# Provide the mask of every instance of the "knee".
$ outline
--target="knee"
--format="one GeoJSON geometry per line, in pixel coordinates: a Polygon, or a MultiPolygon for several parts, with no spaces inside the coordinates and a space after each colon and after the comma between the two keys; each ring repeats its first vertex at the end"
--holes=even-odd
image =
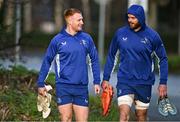
{"type": "Polygon", "coordinates": [[[136,110],[136,116],[138,121],[146,121],[147,115],[147,110],[136,110]]]}
{"type": "Polygon", "coordinates": [[[71,122],[72,120],[72,115],[70,114],[60,114],[60,120],[63,122],[71,122]]]}
{"type": "Polygon", "coordinates": [[[120,115],[120,122],[124,122],[129,120],[129,114],[124,112],[121,112],[120,115]]]}
{"type": "Polygon", "coordinates": [[[146,116],[147,112],[145,111],[136,111],[136,116],[146,116]]]}

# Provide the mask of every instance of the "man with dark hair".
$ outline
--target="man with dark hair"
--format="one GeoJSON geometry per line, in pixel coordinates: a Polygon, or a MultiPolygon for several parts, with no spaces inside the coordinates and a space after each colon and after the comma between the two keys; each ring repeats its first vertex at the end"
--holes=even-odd
{"type": "Polygon", "coordinates": [[[92,70],[94,79],[94,87],[95,93],[100,93],[100,68],[99,64],[97,51],[95,46],[93,40],[90,35],[82,31],[83,21],[82,13],[79,9],[71,8],[64,11],[64,17],[66,22],[66,26],[52,39],[49,45],[42,64],[37,83],[38,85],[38,93],[44,96],[46,92],[45,84],[45,80],[47,76],[51,63],[54,59],[55,64],[56,86],[56,92],[58,108],[60,115],[61,121],[72,121],[72,116],[74,111],[76,121],[84,121],[82,122],[88,121],[88,106],[89,102],[88,95],[88,78],[87,59],[88,55],[90,57],[92,66],[92,70]]]}
{"type": "Polygon", "coordinates": [[[106,89],[109,83],[108,84],[113,67],[115,63],[116,55],[120,56],[120,62],[117,74],[117,80],[118,78],[117,87],[117,98],[120,114],[120,121],[129,121],[129,114],[131,106],[134,101],[135,104],[135,113],[138,121],[146,121],[147,115],[147,111],[150,103],[152,86],[155,83],[154,65],[155,62],[154,57],[158,57],[159,61],[160,71],[160,81],[158,89],[160,98],[164,98],[167,94],[167,89],[168,65],[168,61],[165,49],[162,41],[158,33],[154,30],[147,26],[145,22],[145,16],[143,7],[139,5],[132,5],[128,10],[126,15],[127,17],[127,23],[128,25],[118,29],[115,34],[112,40],[109,50],[105,66],[103,77],[103,89],[106,89]]]}

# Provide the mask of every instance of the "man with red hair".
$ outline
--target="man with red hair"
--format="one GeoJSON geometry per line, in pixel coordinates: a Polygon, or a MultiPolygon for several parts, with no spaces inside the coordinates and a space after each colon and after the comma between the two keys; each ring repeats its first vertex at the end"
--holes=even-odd
{"type": "Polygon", "coordinates": [[[64,11],[64,17],[66,22],[66,26],[52,39],[50,44],[48,48],[42,64],[37,83],[38,85],[38,94],[44,95],[46,91],[44,85],[45,85],[44,81],[47,76],[51,63],[55,58],[55,64],[56,86],[56,92],[58,108],[60,115],[61,121],[68,121],[66,122],[72,121],[72,116],[74,111],[76,121],[81,121],[83,122],[88,121],[88,106],[89,102],[88,95],[88,78],[87,59],[88,55],[91,60],[93,76],[94,80],[94,87],[95,93],[100,93],[100,67],[98,58],[98,54],[92,38],[90,35],[82,31],[83,21],[82,13],[79,9],[71,8],[64,11]]]}

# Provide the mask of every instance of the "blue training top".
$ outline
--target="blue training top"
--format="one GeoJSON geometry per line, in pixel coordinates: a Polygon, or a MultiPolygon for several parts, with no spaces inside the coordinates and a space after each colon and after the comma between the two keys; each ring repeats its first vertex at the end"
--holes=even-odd
{"type": "Polygon", "coordinates": [[[92,69],[94,80],[94,84],[100,84],[100,66],[99,64],[97,51],[93,41],[90,35],[82,31],[80,31],[76,34],[73,36],[69,34],[65,31],[65,28],[63,28],[60,33],[55,36],[51,41],[46,52],[40,71],[39,76],[37,83],[38,87],[44,87],[44,82],[48,74],[51,63],[54,58],[55,68],[55,76],[56,84],[61,84],[80,85],[87,86],[88,84],[88,76],[87,61],[87,57],[88,53],[91,60],[92,68],[92,69]]]}
{"type": "Polygon", "coordinates": [[[103,80],[105,80],[109,81],[112,70],[115,63],[115,58],[117,53],[120,58],[120,62],[117,75],[118,79],[118,82],[130,84],[140,84],[153,85],[155,80],[154,67],[155,60],[154,56],[158,57],[159,61],[160,69],[160,84],[165,84],[167,83],[168,71],[168,60],[167,58],[165,49],[161,39],[157,32],[152,29],[145,24],[145,17],[144,10],[142,6],[136,5],[132,5],[128,10],[127,14],[131,14],[135,16],[138,20],[141,26],[141,29],[137,32],[136,32],[127,25],[117,30],[112,40],[108,54],[106,62],[103,76],[103,80]]]}

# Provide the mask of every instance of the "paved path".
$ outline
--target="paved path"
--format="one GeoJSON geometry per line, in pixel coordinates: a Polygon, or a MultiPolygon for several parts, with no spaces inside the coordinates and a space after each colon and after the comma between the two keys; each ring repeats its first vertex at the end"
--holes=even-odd
{"type": "MultiPolygon", "coordinates": [[[[167,117],[164,117],[158,113],[157,104],[158,97],[157,90],[159,78],[160,77],[156,76],[156,81],[154,87],[153,85],[152,97],[150,107],[148,113],[149,122],[150,121],[180,121],[180,74],[179,76],[177,75],[171,75],[170,73],[168,83],[168,95],[171,102],[176,106],[178,110],[178,114],[174,116],[171,115],[167,117]]],[[[116,84],[116,73],[113,73],[110,80],[111,83],[115,88],[116,84]]],[[[93,95],[94,95],[92,85],[92,74],[90,74],[89,79],[89,81],[91,81],[89,84],[90,94],[93,95]]],[[[115,95],[116,97],[116,92],[115,95]]],[[[134,109],[133,107],[132,110],[134,109]]]]}

